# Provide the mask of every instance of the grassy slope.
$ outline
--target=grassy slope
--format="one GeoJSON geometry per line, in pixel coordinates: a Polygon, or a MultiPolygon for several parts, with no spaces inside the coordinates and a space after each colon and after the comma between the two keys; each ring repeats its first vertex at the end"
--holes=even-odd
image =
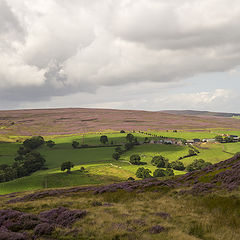
{"type": "MultiPolygon", "coordinates": [[[[46,159],[49,170],[43,171],[39,171],[30,176],[22,178],[9,182],[0,184],[0,194],[18,191],[32,190],[41,189],[47,187],[58,187],[106,183],[117,181],[125,180],[129,177],[135,177],[135,173],[139,166],[130,165],[129,160],[130,156],[135,153],[139,153],[143,161],[149,163],[143,167],[149,168],[153,172],[156,168],[150,164],[152,157],[160,154],[172,161],[176,160],[182,156],[187,155],[189,148],[185,146],[157,145],[152,144],[137,146],[132,150],[125,153],[119,161],[114,161],[111,156],[114,151],[113,147],[105,148],[72,149],[71,142],[75,139],[81,141],[83,136],[71,135],[72,136],[61,137],[51,136],[57,144],[52,150],[45,146],[39,149],[46,159]],[[61,163],[68,160],[74,162],[75,166],[71,175],[62,172],[59,170],[61,163]],[[89,171],[85,174],[79,171],[78,171],[82,165],[89,171]]],[[[235,143],[231,144],[203,144],[199,155],[181,160],[185,165],[189,164],[195,159],[200,158],[213,163],[224,160],[232,156],[234,153],[239,151],[240,143],[235,143]],[[223,152],[224,150],[230,153],[223,152]]],[[[18,143],[0,143],[0,164],[13,162],[19,145],[18,143]]],[[[115,134],[107,134],[110,142],[112,141],[116,144],[124,142],[126,134],[113,133],[115,134]]],[[[99,134],[89,134],[84,137],[84,143],[91,145],[99,144],[99,134]]],[[[145,135],[135,133],[140,141],[144,139],[145,135]]],[[[175,170],[175,174],[182,174],[183,172],[175,170]]]]}

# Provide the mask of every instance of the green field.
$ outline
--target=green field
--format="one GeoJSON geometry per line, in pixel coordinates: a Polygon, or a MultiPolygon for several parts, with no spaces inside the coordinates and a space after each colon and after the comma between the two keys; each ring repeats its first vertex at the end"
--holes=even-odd
{"type": "MultiPolygon", "coordinates": [[[[175,161],[180,157],[187,155],[189,150],[188,146],[167,145],[155,144],[143,144],[135,147],[131,150],[124,153],[118,161],[112,159],[112,155],[116,147],[111,147],[111,141],[114,144],[124,144],[126,141],[126,133],[107,133],[109,143],[104,147],[73,149],[71,145],[72,141],[76,140],[82,143],[94,146],[99,145],[100,134],[93,134],[62,136],[57,136],[45,137],[45,139],[52,139],[56,142],[56,146],[52,149],[44,145],[37,150],[44,156],[48,170],[44,170],[36,172],[30,176],[25,177],[4,183],[0,183],[0,194],[10,193],[10,192],[34,190],[38,189],[63,187],[83,185],[109,183],[126,180],[129,177],[135,177],[135,173],[139,166],[129,164],[129,157],[134,153],[141,155],[141,160],[148,163],[144,167],[150,169],[153,173],[156,167],[151,165],[152,156],[161,155],[169,159],[170,162],[175,161]],[[60,171],[60,167],[63,161],[72,161],[75,166],[72,170],[72,174],[67,174],[60,171]],[[87,170],[84,174],[80,169],[82,166],[87,170]]],[[[197,148],[200,152],[197,156],[186,158],[182,160],[185,166],[197,159],[203,159],[212,163],[215,163],[232,157],[234,153],[239,152],[240,147],[240,143],[229,143],[227,144],[202,144],[197,148]]],[[[14,157],[17,156],[16,152],[21,143],[0,143],[0,164],[10,164],[14,162],[14,157]]],[[[194,138],[193,134],[196,138],[200,138],[202,132],[181,132],[175,133],[169,132],[165,132],[173,137],[186,138],[194,138]]],[[[146,135],[139,133],[134,133],[140,142],[143,141],[146,135]]],[[[176,175],[185,173],[182,171],[175,171],[176,175]]],[[[206,133],[204,137],[212,137],[209,135],[214,133],[206,133]]],[[[163,135],[163,132],[153,133],[159,135],[163,135]]],[[[155,137],[147,136],[148,138],[158,139],[155,137]]]]}

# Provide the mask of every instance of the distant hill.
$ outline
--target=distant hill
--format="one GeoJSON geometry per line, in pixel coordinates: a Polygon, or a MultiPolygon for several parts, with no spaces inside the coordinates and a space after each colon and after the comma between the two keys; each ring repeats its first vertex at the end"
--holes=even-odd
{"type": "Polygon", "coordinates": [[[195,111],[148,111],[126,110],[104,109],[80,108],[61,108],[57,109],[38,109],[22,110],[0,111],[0,134],[20,136],[39,135],[55,135],[72,134],[112,130],[119,131],[123,129],[128,131],[137,130],[145,131],[150,130],[196,130],[194,129],[202,130],[211,128],[234,129],[240,129],[240,123],[239,119],[229,118],[234,114],[223,114],[195,111]]]}
{"type": "Polygon", "coordinates": [[[209,116],[226,117],[233,117],[240,116],[240,114],[234,113],[215,112],[205,111],[188,110],[165,110],[161,112],[163,112],[173,114],[185,115],[189,115],[198,116],[198,115],[205,116],[209,116]]]}

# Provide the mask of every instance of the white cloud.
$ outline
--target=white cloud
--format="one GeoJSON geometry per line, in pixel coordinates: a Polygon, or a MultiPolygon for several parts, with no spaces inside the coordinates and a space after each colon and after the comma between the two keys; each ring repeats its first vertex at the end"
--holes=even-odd
{"type": "MultiPolygon", "coordinates": [[[[51,98],[81,92],[88,92],[92,93],[105,86],[122,86],[125,90],[132,84],[139,83],[154,87],[150,82],[170,84],[179,84],[179,81],[198,74],[219,71],[230,71],[240,65],[240,5],[238,0],[199,0],[141,0],[137,1],[131,0],[94,0],[88,1],[46,0],[0,0],[0,98],[11,100],[43,100],[51,98]]],[[[197,105],[210,104],[220,98],[226,98],[227,94],[224,90],[216,90],[214,93],[202,92],[193,95],[189,94],[183,96],[197,105]]],[[[120,106],[122,101],[116,100],[116,104],[120,106]]],[[[141,103],[145,106],[149,101],[141,103]]],[[[132,103],[133,108],[138,103],[132,103]]]]}

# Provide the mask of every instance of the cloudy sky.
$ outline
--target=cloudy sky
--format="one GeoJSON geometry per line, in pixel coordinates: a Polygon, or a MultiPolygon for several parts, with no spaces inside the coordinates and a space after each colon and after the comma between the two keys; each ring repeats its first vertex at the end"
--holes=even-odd
{"type": "Polygon", "coordinates": [[[154,110],[173,109],[189,109],[234,112],[239,112],[240,94],[240,4],[239,0],[94,0],[0,0],[0,109],[38,108],[55,107],[87,107],[154,110]]]}

